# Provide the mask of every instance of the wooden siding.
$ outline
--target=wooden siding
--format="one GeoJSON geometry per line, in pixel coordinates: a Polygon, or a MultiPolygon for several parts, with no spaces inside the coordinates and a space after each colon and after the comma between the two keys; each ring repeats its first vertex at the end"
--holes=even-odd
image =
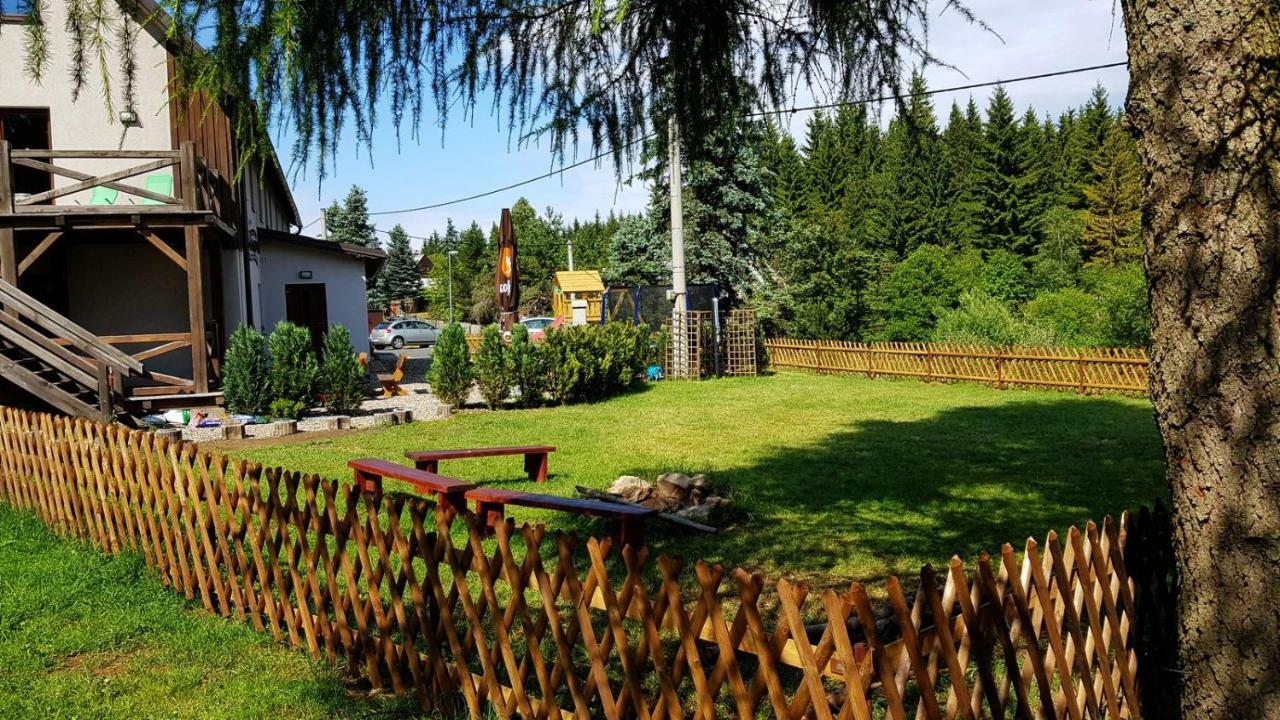
{"type": "Polygon", "coordinates": [[[184,141],[194,142],[196,155],[202,158],[209,170],[217,174],[223,185],[223,220],[238,227],[241,223],[240,198],[234,179],[239,159],[233,138],[233,130],[231,120],[218,103],[214,102],[205,92],[196,93],[184,104],[173,101],[172,89],[175,82],[174,60],[170,54],[166,63],[171,101],[169,105],[172,147],[177,150],[184,141]]]}

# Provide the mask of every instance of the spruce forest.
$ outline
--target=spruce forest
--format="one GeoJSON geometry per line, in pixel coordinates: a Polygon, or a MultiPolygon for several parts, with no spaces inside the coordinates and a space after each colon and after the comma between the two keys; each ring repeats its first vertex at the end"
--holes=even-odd
{"type": "MultiPolygon", "coordinates": [[[[940,111],[917,74],[901,107],[854,104],[811,115],[800,137],[794,137],[773,118],[740,117],[721,123],[695,147],[684,146],[684,204],[688,274],[691,283],[715,283],[732,303],[755,306],[768,336],[868,341],[896,340],[1080,346],[1144,346],[1150,341],[1145,278],[1141,263],[1139,166],[1135,146],[1110,98],[1100,86],[1079,106],[1054,117],[1019,108],[1005,87],[997,87],[984,108],[971,99],[940,111]]],[[[547,312],[552,272],[566,267],[567,245],[571,240],[577,269],[599,269],[610,284],[669,284],[669,217],[665,141],[654,141],[644,154],[645,170],[629,179],[652,187],[648,208],[638,214],[568,222],[551,207],[540,212],[524,198],[511,208],[520,250],[524,314],[547,312]]],[[[435,317],[447,316],[448,251],[453,250],[453,286],[457,317],[485,323],[496,317],[491,286],[497,228],[457,227],[451,222],[419,242],[433,263],[424,298],[435,317]]],[[[334,238],[369,227],[361,208],[333,208],[330,213],[347,213],[334,238]]],[[[381,283],[375,301],[396,294],[381,283]]],[[[398,228],[399,265],[407,262],[398,228]]]]}

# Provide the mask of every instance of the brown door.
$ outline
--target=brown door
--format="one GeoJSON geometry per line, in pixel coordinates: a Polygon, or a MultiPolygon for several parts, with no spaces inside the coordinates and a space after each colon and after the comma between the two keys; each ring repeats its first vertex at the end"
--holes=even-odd
{"type": "Polygon", "coordinates": [[[320,356],[323,336],[327,329],[328,322],[326,294],[326,286],[322,283],[302,283],[285,285],[286,303],[286,319],[290,322],[310,330],[312,340],[317,356],[320,356]]]}

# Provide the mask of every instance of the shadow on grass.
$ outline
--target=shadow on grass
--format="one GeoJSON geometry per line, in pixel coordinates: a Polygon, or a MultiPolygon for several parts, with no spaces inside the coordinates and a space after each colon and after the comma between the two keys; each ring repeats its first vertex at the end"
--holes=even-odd
{"type": "Polygon", "coordinates": [[[657,526],[653,546],[666,552],[804,579],[878,580],[890,574],[915,574],[924,562],[942,563],[954,553],[970,561],[981,549],[995,553],[1005,541],[1017,547],[1029,536],[1042,540],[1046,532],[1145,505],[1166,494],[1161,449],[1150,410],[1129,401],[1065,396],[1008,403],[996,406],[954,408],[919,421],[860,421],[803,446],[780,447],[766,459],[751,466],[721,470],[712,478],[751,516],[749,521],[716,535],[667,535],[657,526]]]}

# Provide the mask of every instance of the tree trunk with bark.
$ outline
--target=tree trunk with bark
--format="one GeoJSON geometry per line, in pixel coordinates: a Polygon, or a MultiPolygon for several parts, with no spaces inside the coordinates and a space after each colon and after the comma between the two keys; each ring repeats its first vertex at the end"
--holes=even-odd
{"type": "MultiPolygon", "coordinates": [[[[1127,106],[1128,121],[1137,137],[1144,170],[1143,231],[1152,316],[1152,395],[1165,448],[1172,498],[1175,562],[1178,575],[1178,652],[1182,714],[1188,718],[1280,718],[1280,5],[1274,0],[1121,0],[1127,33],[1131,78],[1127,106]]],[[[1168,692],[1168,688],[1147,688],[1147,694],[1168,692]]]]}

